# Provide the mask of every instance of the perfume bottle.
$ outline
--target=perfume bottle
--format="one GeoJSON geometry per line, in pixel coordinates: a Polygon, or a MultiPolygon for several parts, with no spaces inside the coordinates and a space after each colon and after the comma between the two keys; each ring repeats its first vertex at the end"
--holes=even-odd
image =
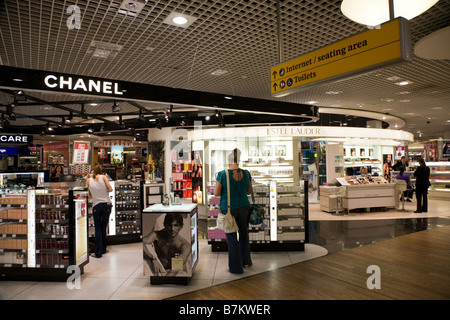
{"type": "Polygon", "coordinates": [[[179,253],[175,253],[175,257],[171,258],[171,267],[172,271],[182,271],[183,269],[183,259],[181,258],[179,253]]]}

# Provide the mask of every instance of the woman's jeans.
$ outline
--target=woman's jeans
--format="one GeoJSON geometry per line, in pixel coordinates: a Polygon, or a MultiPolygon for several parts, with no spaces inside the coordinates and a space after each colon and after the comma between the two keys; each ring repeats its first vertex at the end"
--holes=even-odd
{"type": "Polygon", "coordinates": [[[93,207],[93,212],[95,231],[95,247],[94,252],[97,258],[102,257],[102,254],[106,253],[106,245],[107,247],[106,238],[106,231],[109,220],[109,218],[111,211],[111,205],[107,203],[99,203],[93,207]]]}
{"type": "Polygon", "coordinates": [[[231,210],[231,214],[235,217],[237,224],[239,228],[239,241],[237,236],[237,232],[231,233],[226,233],[226,237],[228,248],[228,257],[229,271],[232,273],[243,273],[243,267],[244,265],[248,266],[252,265],[252,262],[250,254],[250,249],[248,229],[249,223],[249,216],[250,206],[247,206],[231,210]]]}

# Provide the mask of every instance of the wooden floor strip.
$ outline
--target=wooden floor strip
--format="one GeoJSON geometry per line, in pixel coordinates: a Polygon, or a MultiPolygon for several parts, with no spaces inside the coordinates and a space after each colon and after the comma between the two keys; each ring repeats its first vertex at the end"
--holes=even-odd
{"type": "Polygon", "coordinates": [[[218,285],[173,297],[168,300],[317,300],[353,299],[362,300],[416,300],[433,300],[450,299],[450,226],[418,232],[368,245],[332,254],[319,258],[218,285]],[[372,273],[367,273],[367,268],[372,265],[380,267],[380,289],[368,289],[367,282],[372,273]]]}

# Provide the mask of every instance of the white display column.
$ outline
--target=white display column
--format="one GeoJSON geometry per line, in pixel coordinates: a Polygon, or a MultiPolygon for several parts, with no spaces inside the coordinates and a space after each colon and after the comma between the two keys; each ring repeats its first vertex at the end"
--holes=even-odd
{"type": "Polygon", "coordinates": [[[331,142],[327,142],[326,151],[326,179],[327,183],[331,183],[337,178],[344,176],[344,148],[342,142],[333,142],[329,141],[331,142]]]}

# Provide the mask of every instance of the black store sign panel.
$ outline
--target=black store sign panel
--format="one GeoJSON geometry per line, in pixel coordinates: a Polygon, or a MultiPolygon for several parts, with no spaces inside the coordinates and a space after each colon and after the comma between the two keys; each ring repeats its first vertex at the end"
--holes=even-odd
{"type": "Polygon", "coordinates": [[[50,92],[59,92],[74,93],[106,97],[113,97],[124,100],[147,101],[193,106],[215,109],[227,109],[237,111],[267,113],[283,116],[311,118],[318,118],[318,109],[314,106],[278,101],[233,96],[231,100],[224,95],[219,94],[145,84],[133,82],[119,81],[94,77],[90,77],[46,71],[27,69],[5,66],[0,66],[0,88],[13,89],[27,89],[50,92]]]}
{"type": "Polygon", "coordinates": [[[33,136],[31,135],[25,135],[7,134],[1,134],[0,137],[0,144],[9,144],[28,143],[32,143],[33,141],[33,136]]]}

